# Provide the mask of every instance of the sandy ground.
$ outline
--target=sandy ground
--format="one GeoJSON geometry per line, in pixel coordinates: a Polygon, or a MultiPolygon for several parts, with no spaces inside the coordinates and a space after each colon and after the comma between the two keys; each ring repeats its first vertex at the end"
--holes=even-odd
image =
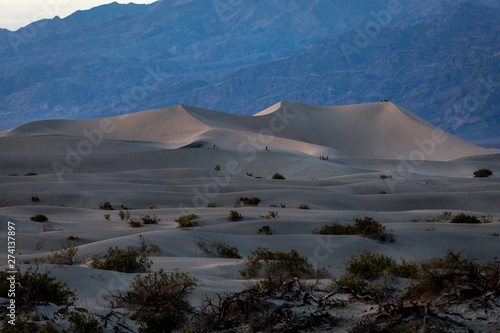
{"type": "Polygon", "coordinates": [[[141,233],[148,243],[156,243],[162,251],[154,260],[153,269],[178,270],[188,272],[200,280],[201,285],[192,300],[195,305],[206,295],[243,289],[247,281],[238,279],[238,272],[243,266],[243,260],[206,257],[196,245],[198,240],[218,240],[236,246],[244,258],[258,246],[285,251],[294,248],[318,265],[327,267],[333,278],[342,274],[343,262],[353,254],[368,249],[399,258],[418,259],[445,255],[447,250],[462,250],[483,262],[500,253],[500,238],[492,235],[500,233],[500,153],[476,146],[438,130],[404,109],[391,103],[378,103],[340,107],[312,107],[290,102],[283,102],[252,117],[231,115],[185,106],[149,111],[107,119],[42,121],[28,124],[0,134],[0,240],[2,264],[6,262],[7,221],[15,222],[17,230],[17,262],[21,264],[48,255],[71,235],[79,237],[79,265],[64,267],[46,265],[42,267],[77,290],[79,297],[76,305],[103,311],[107,304],[102,297],[109,291],[128,287],[135,275],[90,269],[87,264],[92,255],[102,253],[110,246],[138,246],[141,233]],[[348,223],[355,217],[371,216],[392,230],[396,237],[396,243],[385,244],[357,236],[320,236],[311,234],[312,230],[336,219],[348,223]],[[473,225],[441,223],[409,222],[414,217],[430,218],[439,216],[443,211],[464,212],[478,216],[491,216],[492,223],[473,225]],[[117,216],[121,205],[131,208],[130,215],[154,214],[161,219],[160,224],[131,228],[117,216]],[[201,215],[200,226],[190,230],[179,230],[174,219],[187,212],[201,215]],[[235,199],[255,196],[263,200],[258,207],[233,208],[235,199]],[[473,170],[488,168],[495,173],[490,178],[472,178],[473,170]],[[238,222],[229,222],[227,213],[235,208],[245,218],[238,222]],[[35,214],[45,214],[49,222],[32,222],[29,217],[35,214]],[[110,201],[115,211],[99,210],[99,202],[110,201]],[[269,236],[256,233],[264,225],[270,225],[273,234],[269,236]],[[258,217],[277,210],[279,218],[270,220],[258,217]],[[287,177],[285,181],[270,179],[276,171],[287,177]],[[216,202],[221,207],[207,208],[208,202],[216,202]],[[311,210],[297,209],[300,204],[308,204],[311,210]],[[380,179],[381,174],[392,175],[391,179],[380,179]],[[40,202],[32,202],[32,195],[39,197],[40,202]],[[328,160],[320,160],[319,155],[328,155],[328,160]],[[35,176],[22,176],[33,171],[35,176]],[[222,171],[213,170],[219,164],[222,171]],[[110,222],[103,217],[109,213],[110,222]]]}

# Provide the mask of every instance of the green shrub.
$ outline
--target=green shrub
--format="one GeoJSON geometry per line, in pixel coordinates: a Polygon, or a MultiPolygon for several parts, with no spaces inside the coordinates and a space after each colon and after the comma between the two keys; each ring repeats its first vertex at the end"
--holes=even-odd
{"type": "Polygon", "coordinates": [[[128,246],[126,250],[120,249],[117,246],[108,248],[107,253],[101,258],[97,255],[93,256],[92,261],[89,266],[96,269],[108,270],[129,273],[140,272],[148,270],[153,262],[149,260],[150,255],[160,254],[161,252],[157,245],[151,243],[148,248],[145,242],[144,237],[140,234],[140,245],[139,250],[135,250],[132,246],[128,246]]]}
{"type": "Polygon", "coordinates": [[[185,214],[187,215],[183,215],[176,219],[175,220],[179,225],[180,228],[190,228],[194,227],[198,225],[197,220],[201,217],[195,214],[185,214]]]}
{"type": "Polygon", "coordinates": [[[395,239],[393,234],[387,232],[385,227],[370,217],[366,217],[362,218],[354,218],[354,226],[341,224],[337,221],[324,225],[320,229],[317,228],[312,231],[313,234],[332,235],[358,235],[371,238],[376,239],[382,242],[394,242],[395,239]]]}
{"type": "Polygon", "coordinates": [[[39,202],[40,200],[38,196],[32,196],[32,198],[31,198],[33,202],[39,202]]]}
{"type": "Polygon", "coordinates": [[[279,213],[276,211],[269,211],[267,215],[260,215],[261,218],[271,219],[275,219],[279,217],[279,213]]]}
{"type": "Polygon", "coordinates": [[[475,216],[467,215],[464,213],[460,213],[451,219],[450,223],[457,223],[476,224],[481,223],[481,220],[479,219],[475,216]]]}
{"type": "Polygon", "coordinates": [[[423,261],[420,265],[418,280],[408,294],[413,297],[428,296],[434,296],[441,293],[459,294],[461,290],[474,290],[475,293],[480,295],[490,291],[499,293],[500,289],[500,261],[496,258],[484,264],[479,264],[476,260],[470,259],[460,253],[455,253],[450,251],[442,258],[433,258],[423,261]]]}
{"type": "Polygon", "coordinates": [[[482,169],[475,170],[473,174],[475,178],[484,177],[488,177],[492,175],[493,173],[490,169],[482,168],[482,169]]]}
{"type": "Polygon", "coordinates": [[[25,176],[35,176],[38,174],[33,172],[29,172],[24,175],[25,176]]]}
{"type": "Polygon", "coordinates": [[[219,207],[222,205],[215,203],[217,202],[212,202],[214,203],[209,203],[207,204],[207,208],[214,208],[219,207]]]}
{"type": "Polygon", "coordinates": [[[500,236],[500,234],[498,233],[492,233],[491,236],[500,236]]]}
{"type": "Polygon", "coordinates": [[[30,217],[31,222],[32,221],[41,222],[49,221],[48,220],[47,216],[46,216],[42,214],[37,214],[35,215],[30,217]]]}
{"type": "Polygon", "coordinates": [[[233,210],[231,210],[229,214],[229,220],[232,221],[237,221],[243,219],[242,215],[238,212],[233,210]]]}
{"type": "MultiPolygon", "coordinates": [[[[65,305],[72,305],[76,299],[76,295],[74,291],[70,289],[66,283],[60,281],[46,273],[39,273],[37,268],[30,267],[23,273],[17,271],[16,276],[16,281],[22,288],[17,288],[15,297],[16,299],[16,308],[23,310],[30,310],[34,304],[50,302],[60,306],[65,305]]],[[[8,298],[9,282],[6,278],[12,275],[6,271],[0,271],[0,297],[8,298]]]]}
{"type": "Polygon", "coordinates": [[[170,330],[182,324],[184,320],[183,315],[192,309],[187,301],[197,286],[197,280],[186,273],[181,273],[176,270],[170,273],[166,273],[162,268],[157,272],[153,272],[143,277],[138,275],[132,283],[130,289],[125,291],[119,290],[110,294],[110,298],[116,307],[125,307],[137,311],[137,321],[141,326],[142,332],[162,332],[162,328],[170,330]],[[166,325],[166,326],[157,330],[158,325],[166,325]]]}
{"type": "Polygon", "coordinates": [[[221,169],[220,165],[216,165],[216,168],[215,166],[214,170],[218,171],[222,170],[221,169]]]}
{"type": "Polygon", "coordinates": [[[237,248],[228,246],[226,242],[216,241],[208,242],[202,241],[198,241],[197,246],[206,254],[215,257],[229,258],[238,259],[242,258],[237,248]]]}
{"type": "Polygon", "coordinates": [[[340,278],[331,280],[331,285],[332,289],[334,289],[338,287],[347,287],[354,291],[354,292],[358,293],[363,290],[370,288],[372,286],[366,280],[357,276],[355,276],[347,274],[343,274],[340,278]]]}
{"type": "Polygon", "coordinates": [[[140,218],[143,224],[158,224],[159,221],[161,221],[160,219],[156,217],[157,216],[153,214],[152,216],[146,215],[141,215],[140,218]]]}
{"type": "Polygon", "coordinates": [[[144,333],[157,332],[168,333],[173,332],[178,325],[177,320],[177,311],[175,307],[171,305],[166,304],[158,310],[154,310],[142,311],[138,316],[136,322],[140,325],[138,333],[144,333]]]}
{"type": "Polygon", "coordinates": [[[267,235],[272,235],[271,229],[269,225],[264,225],[263,227],[258,230],[258,232],[259,234],[264,233],[267,235]]]}
{"type": "Polygon", "coordinates": [[[386,194],[387,192],[383,190],[381,190],[377,193],[382,194],[386,194]]]}
{"type": "Polygon", "coordinates": [[[80,309],[78,312],[74,311],[70,312],[68,316],[68,321],[70,325],[71,332],[80,333],[94,333],[103,332],[103,328],[93,314],[84,309],[80,309]]]}
{"type": "Polygon", "coordinates": [[[240,202],[243,202],[244,206],[258,206],[261,201],[261,199],[256,197],[249,197],[251,198],[245,197],[241,197],[240,200],[240,202]]]}
{"type": "Polygon", "coordinates": [[[266,248],[259,247],[252,252],[245,262],[245,268],[239,272],[243,278],[264,278],[259,285],[262,289],[279,290],[283,287],[284,282],[294,278],[302,279],[317,278],[325,278],[327,274],[325,269],[315,269],[305,256],[300,256],[298,252],[293,249],[288,252],[277,251],[273,252],[266,248]]]}
{"type": "Polygon", "coordinates": [[[387,268],[387,274],[391,275],[391,276],[409,279],[417,279],[419,275],[419,265],[416,263],[411,261],[407,261],[403,258],[402,258],[400,263],[394,264],[394,265],[387,268]]]}
{"type": "Polygon", "coordinates": [[[380,179],[391,179],[392,177],[392,175],[388,175],[382,174],[384,175],[380,175],[380,179]]]}
{"type": "Polygon", "coordinates": [[[60,242],[60,249],[56,250],[52,252],[52,256],[49,256],[49,263],[59,265],[73,265],[75,262],[75,258],[79,248],[69,241],[67,241],[66,244],[60,242]]]}
{"type": "Polygon", "coordinates": [[[111,214],[105,214],[104,217],[106,220],[111,220],[110,215],[111,214]]]}
{"type": "Polygon", "coordinates": [[[75,236],[72,235],[68,236],[67,240],[71,241],[75,241],[80,240],[80,238],[76,236],[75,236]]]}
{"type": "Polygon", "coordinates": [[[153,210],[157,209],[156,205],[150,205],[149,209],[153,210]]]}
{"type": "Polygon", "coordinates": [[[121,220],[126,220],[130,219],[130,213],[129,211],[123,212],[125,211],[120,210],[118,214],[121,220]]]}
{"type": "MultiPolygon", "coordinates": [[[[50,322],[46,322],[42,328],[38,333],[59,333],[59,332],[54,325],[50,322]]],[[[61,332],[63,332],[62,330],[61,332]]]]}
{"type": "Polygon", "coordinates": [[[133,228],[137,228],[141,226],[142,224],[140,220],[133,218],[129,220],[128,224],[133,228]]]}
{"type": "Polygon", "coordinates": [[[250,177],[253,177],[253,174],[252,173],[248,173],[247,171],[246,175],[250,177]]]}
{"type": "Polygon", "coordinates": [[[310,210],[310,208],[308,204],[302,204],[298,207],[299,209],[310,210]]]}
{"type": "Polygon", "coordinates": [[[345,268],[346,272],[354,276],[368,280],[374,280],[378,278],[390,267],[395,266],[395,260],[385,255],[371,252],[372,251],[364,250],[357,256],[353,254],[346,263],[345,268]]]}
{"type": "Polygon", "coordinates": [[[272,179],[285,180],[286,178],[286,177],[279,173],[275,173],[272,177],[272,179]]]}
{"type": "Polygon", "coordinates": [[[100,209],[103,210],[113,210],[113,208],[111,204],[109,203],[111,202],[101,202],[99,206],[100,209]]]}

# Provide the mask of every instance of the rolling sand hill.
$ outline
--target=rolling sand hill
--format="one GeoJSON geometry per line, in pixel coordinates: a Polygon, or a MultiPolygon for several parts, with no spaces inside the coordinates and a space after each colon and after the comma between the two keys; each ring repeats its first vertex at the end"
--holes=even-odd
{"type": "MultiPolygon", "coordinates": [[[[332,278],[342,274],[343,261],[365,248],[398,258],[417,259],[441,256],[448,250],[463,250],[481,261],[491,259],[500,249],[498,237],[500,212],[500,154],[474,145],[437,129],[405,109],[390,102],[334,107],[316,107],[290,102],[282,102],[253,116],[239,116],[187,106],[178,106],[104,119],[39,121],[0,133],[0,235],[5,240],[8,220],[17,224],[17,259],[19,263],[47,255],[70,235],[78,236],[80,264],[71,266],[41,265],[79,291],[78,305],[103,314],[108,304],[101,298],[107,291],[129,286],[135,275],[96,270],[87,266],[92,255],[103,252],[110,246],[138,246],[140,234],[160,247],[162,253],[154,259],[153,269],[188,271],[202,282],[191,302],[198,305],[203,295],[244,289],[246,281],[238,278],[238,272],[243,266],[243,260],[207,257],[195,244],[200,240],[218,240],[236,246],[244,257],[259,246],[285,251],[294,248],[320,266],[327,266],[332,278]],[[336,219],[349,224],[354,217],[371,216],[394,232],[396,243],[383,243],[357,236],[320,236],[311,234],[312,230],[336,219]],[[444,211],[488,217],[493,223],[474,225],[416,222],[410,220],[436,217],[444,211]],[[162,220],[159,224],[132,228],[118,217],[118,211],[123,204],[135,218],[143,214],[154,214],[162,220]],[[262,200],[259,206],[236,208],[245,217],[239,222],[230,222],[227,217],[237,198],[257,196],[262,200]],[[192,212],[201,216],[200,225],[192,230],[180,230],[174,220],[181,215],[192,212]],[[493,177],[473,179],[473,171],[480,168],[492,169],[493,177]],[[42,223],[29,221],[33,214],[45,214],[50,220],[42,223]],[[115,211],[99,211],[99,203],[109,200],[115,211]],[[279,212],[279,218],[270,220],[260,217],[271,210],[279,212]],[[264,225],[270,225],[273,234],[269,236],[256,232],[264,225]],[[286,180],[270,179],[277,172],[285,176],[286,180]],[[207,209],[207,204],[214,202],[221,206],[207,209]],[[300,204],[307,204],[311,210],[299,209],[300,204]],[[393,176],[388,179],[380,179],[382,174],[393,176]],[[37,196],[41,201],[33,203],[32,196],[37,196]],[[328,160],[319,159],[320,155],[329,156],[328,160]],[[333,246],[324,249],[325,241],[333,246]],[[219,164],[221,171],[213,170],[219,164]],[[110,220],[103,218],[109,212],[110,220]],[[30,172],[37,175],[22,176],[30,172]]],[[[489,329],[495,325],[494,315],[485,325],[489,329]]],[[[363,317],[363,307],[355,318],[363,317]]]]}

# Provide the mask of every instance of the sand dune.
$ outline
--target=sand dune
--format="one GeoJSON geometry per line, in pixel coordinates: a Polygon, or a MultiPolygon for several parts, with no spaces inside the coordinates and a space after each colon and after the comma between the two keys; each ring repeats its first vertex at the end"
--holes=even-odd
{"type": "MultiPolygon", "coordinates": [[[[105,119],[79,120],[61,120],[43,121],[27,124],[1,134],[4,138],[19,137],[35,137],[38,141],[40,136],[64,136],[82,138],[90,137],[99,138],[94,132],[98,129],[105,127],[103,139],[108,140],[146,141],[168,143],[164,148],[197,147],[207,147],[215,145],[225,149],[245,149],[247,145],[240,145],[256,135],[272,149],[301,152],[313,156],[326,155],[334,157],[346,157],[376,159],[419,159],[438,161],[444,161],[476,155],[489,154],[494,152],[469,143],[449,134],[441,133],[434,127],[407,110],[390,102],[334,107],[317,107],[291,102],[281,102],[276,105],[259,113],[252,117],[235,115],[187,106],[178,106],[105,119]]],[[[0,148],[10,143],[4,142],[0,148]]],[[[55,148],[49,142],[47,146],[55,148]]]]}
{"type": "MultiPolygon", "coordinates": [[[[462,250],[481,261],[491,259],[500,249],[498,238],[492,235],[500,233],[500,154],[471,144],[451,135],[443,133],[405,109],[391,103],[379,103],[334,107],[316,107],[290,102],[282,102],[253,116],[239,116],[187,106],[180,106],[136,113],[127,116],[85,120],[55,120],[30,123],[0,134],[0,237],[5,240],[8,220],[17,223],[17,259],[20,263],[47,256],[70,236],[78,236],[79,264],[65,267],[45,264],[41,267],[78,290],[79,298],[76,305],[103,314],[110,310],[102,295],[119,288],[128,288],[136,275],[90,269],[88,265],[91,256],[104,252],[109,246],[139,246],[139,233],[149,242],[157,244],[163,253],[153,259],[153,269],[179,270],[188,272],[201,281],[191,304],[199,305],[203,295],[242,290],[247,281],[239,279],[238,271],[243,267],[244,260],[207,257],[196,245],[199,240],[222,241],[238,248],[244,258],[259,246],[284,251],[294,248],[320,266],[326,266],[332,277],[341,276],[344,261],[361,250],[368,249],[398,258],[417,259],[443,255],[448,250],[462,250]],[[336,219],[345,223],[364,216],[372,217],[394,231],[396,243],[382,243],[359,236],[320,236],[311,234],[312,230],[336,219]],[[435,218],[444,211],[487,217],[494,222],[477,225],[460,225],[445,223],[408,222],[412,219],[435,218]],[[162,221],[158,224],[132,228],[117,215],[122,206],[130,210],[132,217],[155,214],[162,221]],[[200,225],[192,230],[179,230],[174,220],[185,212],[201,215],[200,225]],[[263,200],[258,207],[234,207],[235,201],[244,196],[255,196],[263,200]],[[491,168],[494,176],[487,178],[473,178],[473,170],[491,168]],[[228,212],[235,209],[244,216],[241,222],[228,221],[228,212]],[[50,220],[44,223],[29,221],[33,214],[45,214],[50,220]],[[109,200],[115,211],[99,210],[99,203],[109,200]],[[273,235],[258,234],[258,229],[265,225],[270,225],[273,235]],[[278,211],[278,219],[262,218],[270,211],[278,211]],[[271,179],[276,171],[286,176],[286,180],[271,179]],[[209,209],[206,204],[214,202],[221,206],[209,209]],[[329,155],[329,161],[319,159],[318,155],[329,155]],[[381,174],[393,176],[388,179],[380,179],[381,174]],[[305,203],[310,209],[298,209],[305,203]],[[32,176],[23,176],[29,172],[37,173],[32,176]],[[221,171],[213,170],[219,164],[221,171]]],[[[57,307],[39,307],[56,319],[57,307]]]]}

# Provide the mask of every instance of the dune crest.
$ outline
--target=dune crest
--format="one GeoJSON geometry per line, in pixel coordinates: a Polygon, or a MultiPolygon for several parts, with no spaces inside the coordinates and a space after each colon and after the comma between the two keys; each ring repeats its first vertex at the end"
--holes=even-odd
{"type": "Polygon", "coordinates": [[[215,145],[227,150],[241,149],[242,143],[258,136],[271,149],[295,152],[315,156],[322,155],[369,159],[412,159],[438,161],[445,161],[469,156],[489,154],[494,152],[474,145],[438,129],[404,108],[390,102],[373,103],[343,106],[312,106],[294,102],[283,101],[252,116],[242,116],[183,105],[135,113],[106,119],[62,120],[39,121],[27,124],[3,133],[3,137],[64,136],[78,138],[98,128],[104,122],[112,129],[103,136],[105,140],[143,141],[154,143],[164,143],[163,147],[168,149],[181,148],[201,148],[215,145]]]}

